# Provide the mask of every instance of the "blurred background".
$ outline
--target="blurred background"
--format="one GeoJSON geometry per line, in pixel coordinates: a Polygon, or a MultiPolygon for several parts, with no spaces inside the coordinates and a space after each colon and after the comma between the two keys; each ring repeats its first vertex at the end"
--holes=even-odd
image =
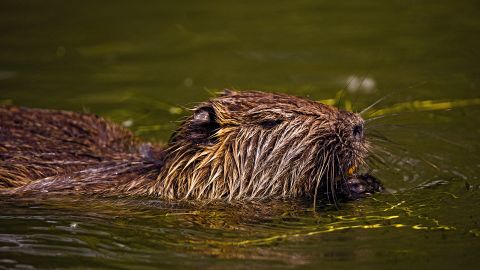
{"type": "MultiPolygon", "coordinates": [[[[431,99],[460,99],[477,97],[479,80],[478,49],[480,45],[479,33],[478,4],[474,1],[391,1],[383,4],[376,1],[343,1],[339,3],[328,1],[141,1],[134,3],[128,1],[4,1],[0,5],[0,102],[28,106],[75,110],[89,110],[121,122],[132,119],[132,129],[142,125],[164,124],[177,119],[182,107],[190,107],[224,88],[253,89],[284,92],[319,99],[331,98],[348,85],[349,78],[367,79],[367,91],[359,91],[355,104],[359,108],[365,107],[385,94],[400,92],[386,102],[431,99]]],[[[167,132],[150,134],[146,128],[140,134],[167,139],[171,126],[167,132]]]]}
{"type": "MultiPolygon", "coordinates": [[[[154,220],[134,230],[150,232],[133,239],[125,236],[134,227],[109,225],[111,220],[101,218],[83,234],[97,235],[100,230],[111,234],[102,243],[110,247],[109,252],[91,243],[80,254],[66,239],[79,239],[70,234],[69,225],[89,220],[83,212],[73,217],[61,211],[49,218],[65,225],[50,234],[64,237],[60,245],[71,247],[71,252],[52,265],[63,266],[71,256],[85,263],[93,263],[87,255],[96,254],[98,265],[111,267],[141,261],[145,267],[158,264],[161,257],[165,266],[195,266],[199,264],[212,268],[235,267],[270,267],[273,260],[278,267],[313,266],[357,267],[361,265],[376,268],[378,262],[386,262],[393,267],[407,267],[409,261],[419,265],[433,265],[438,269],[461,265],[472,267],[480,247],[479,186],[480,87],[480,4],[474,0],[440,1],[416,0],[371,1],[155,1],[67,1],[1,0],[0,5],[0,104],[93,112],[128,127],[144,139],[165,142],[189,108],[226,88],[275,91],[324,100],[338,99],[340,90],[344,90],[349,109],[360,111],[380,99],[385,98],[372,110],[401,108],[399,115],[383,117],[370,128],[385,138],[378,153],[385,159],[385,164],[371,169],[395,195],[383,195],[347,206],[338,214],[352,217],[346,228],[376,224],[377,220],[362,219],[367,215],[389,217],[384,229],[333,233],[323,237],[302,237],[289,240],[290,233],[318,231],[317,226],[330,226],[337,214],[325,219],[308,215],[296,221],[249,225],[223,220],[228,225],[205,232],[205,224],[189,227],[190,221],[154,220]],[[255,239],[281,233],[288,238],[275,247],[268,240],[263,247],[245,247],[236,253],[220,244],[227,233],[233,242],[244,240],[245,234],[235,234],[236,229],[252,232],[247,236],[255,239]],[[184,249],[173,252],[170,245],[180,240],[190,243],[194,240],[215,246],[196,246],[203,254],[182,260],[175,256],[185,256],[184,249]],[[168,230],[169,238],[152,228],[189,228],[188,233],[168,230]],[[115,241],[131,249],[130,256],[122,257],[124,250],[115,241]],[[223,258],[222,262],[210,261],[212,255],[223,258]],[[146,238],[157,239],[142,245],[146,238]]],[[[4,209],[4,217],[11,217],[0,232],[16,239],[13,244],[4,238],[0,245],[13,246],[33,227],[22,219],[35,213],[42,217],[52,214],[52,209],[46,206],[44,211],[24,209],[20,211],[15,204],[4,209]]],[[[54,240],[40,237],[33,232],[31,238],[45,246],[32,246],[28,257],[21,248],[2,249],[11,258],[42,267],[54,240]]],[[[150,208],[148,218],[161,215],[150,208]]],[[[34,228],[49,227],[47,220],[34,228]]],[[[0,260],[10,268],[14,264],[0,260]]],[[[145,217],[137,215],[138,224],[145,217]]]]}

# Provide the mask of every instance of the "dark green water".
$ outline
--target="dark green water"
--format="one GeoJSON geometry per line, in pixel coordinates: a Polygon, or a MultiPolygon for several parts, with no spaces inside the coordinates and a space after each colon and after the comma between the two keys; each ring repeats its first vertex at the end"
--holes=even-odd
{"type": "MultiPolygon", "coordinates": [[[[273,90],[322,100],[335,98],[340,89],[351,89],[345,100],[358,111],[384,96],[388,97],[374,108],[396,108],[398,103],[430,100],[451,102],[461,100],[473,105],[480,96],[480,5],[474,1],[304,1],[146,1],[4,1],[0,2],[0,103],[17,105],[93,112],[127,125],[140,136],[152,140],[165,141],[185,112],[184,108],[206,99],[222,88],[273,90]]],[[[61,268],[105,268],[148,269],[163,268],[222,269],[293,268],[318,269],[475,269],[480,267],[480,142],[480,109],[479,105],[463,106],[453,104],[450,109],[436,110],[433,105],[424,106],[425,111],[403,109],[400,114],[373,122],[370,127],[390,139],[377,153],[386,161],[373,171],[392,192],[341,205],[338,211],[331,207],[321,208],[315,213],[305,207],[275,206],[276,210],[268,213],[250,206],[222,206],[195,209],[165,205],[158,201],[75,198],[56,198],[44,201],[13,201],[2,197],[0,203],[0,269],[61,268]]]]}

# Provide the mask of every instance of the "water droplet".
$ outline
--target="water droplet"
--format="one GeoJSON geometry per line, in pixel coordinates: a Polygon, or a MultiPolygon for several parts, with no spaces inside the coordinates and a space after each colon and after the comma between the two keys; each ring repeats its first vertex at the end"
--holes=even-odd
{"type": "Polygon", "coordinates": [[[133,119],[128,119],[122,122],[122,124],[123,126],[129,128],[127,127],[131,127],[134,123],[133,119]]]}

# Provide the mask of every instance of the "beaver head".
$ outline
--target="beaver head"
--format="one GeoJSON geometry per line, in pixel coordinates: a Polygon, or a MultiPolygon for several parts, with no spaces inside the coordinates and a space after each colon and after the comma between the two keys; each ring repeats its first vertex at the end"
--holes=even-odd
{"type": "Polygon", "coordinates": [[[172,137],[166,154],[165,167],[160,173],[155,184],[149,189],[149,193],[166,198],[179,199],[215,199],[238,200],[278,198],[314,197],[321,186],[333,192],[338,179],[344,178],[355,168],[364,162],[369,146],[363,134],[363,119],[357,114],[340,110],[334,107],[309,100],[282,94],[267,93],[250,91],[246,92],[225,91],[221,96],[200,104],[193,110],[193,114],[179,127],[172,137]]]}

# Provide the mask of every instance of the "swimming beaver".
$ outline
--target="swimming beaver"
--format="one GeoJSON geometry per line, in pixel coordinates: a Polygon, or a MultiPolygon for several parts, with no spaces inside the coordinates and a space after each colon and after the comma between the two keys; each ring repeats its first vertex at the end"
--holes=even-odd
{"type": "Polygon", "coordinates": [[[369,144],[364,135],[364,122],[359,115],[309,100],[288,95],[253,91],[240,92],[227,90],[219,96],[196,106],[192,113],[175,132],[166,146],[143,143],[127,130],[95,115],[59,111],[13,107],[0,107],[0,193],[15,195],[55,194],[136,195],[141,196],[148,195],[170,200],[249,200],[328,197],[342,196],[348,199],[354,199],[381,189],[379,182],[370,175],[354,175],[355,168],[363,164],[367,156],[369,144]]]}

